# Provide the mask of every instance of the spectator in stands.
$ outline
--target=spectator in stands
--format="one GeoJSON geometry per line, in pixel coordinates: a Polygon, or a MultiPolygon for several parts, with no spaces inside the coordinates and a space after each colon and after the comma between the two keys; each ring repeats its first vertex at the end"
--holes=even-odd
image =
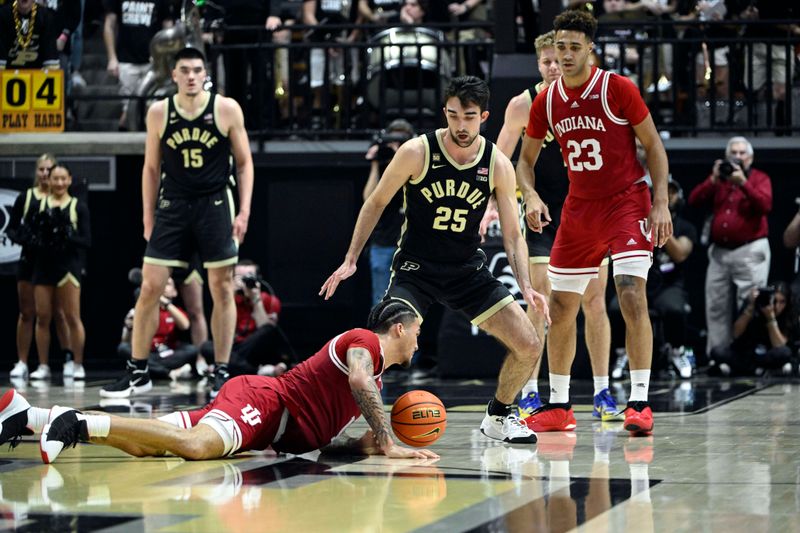
{"type": "Polygon", "coordinates": [[[765,286],[768,280],[771,252],[767,238],[768,232],[767,216],[772,207],[772,190],[770,178],[766,173],[752,167],[754,155],[751,143],[745,137],[733,137],[728,141],[724,160],[715,160],[710,176],[698,185],[689,195],[689,204],[693,207],[711,212],[709,260],[705,289],[707,326],[708,330],[707,350],[727,347],[732,337],[733,310],[743,302],[751,289],[765,286]],[[735,299],[731,289],[731,283],[736,286],[735,299]]]}
{"type": "Polygon", "coordinates": [[[72,182],[72,174],[64,164],[55,164],[50,173],[50,194],[42,204],[35,225],[35,241],[37,247],[32,277],[36,314],[36,341],[39,358],[39,368],[30,374],[30,379],[49,379],[50,324],[55,308],[63,310],[69,332],[70,347],[74,354],[74,361],[65,361],[63,371],[65,378],[84,379],[83,356],[85,333],[80,313],[81,278],[85,265],[85,252],[91,242],[89,211],[85,202],[69,194],[68,190],[72,182]]]}
{"type": "Polygon", "coordinates": [[[685,287],[685,262],[692,252],[697,241],[697,232],[694,226],[680,215],[685,201],[683,190],[678,182],[671,178],[668,184],[669,204],[673,222],[673,233],[664,246],[654,251],[654,263],[648,278],[648,300],[651,309],[656,312],[663,328],[661,338],[656,340],[661,352],[668,356],[682,378],[689,378],[694,370],[690,361],[685,357],[686,335],[688,324],[688,316],[691,311],[688,292],[685,287]]]}
{"type": "MultiPolygon", "coordinates": [[[[372,306],[376,305],[382,298],[389,284],[391,263],[400,235],[400,231],[404,220],[403,199],[402,194],[398,193],[393,198],[382,214],[370,238],[369,252],[372,288],[372,306]]],[[[370,163],[370,173],[363,190],[363,201],[367,199],[377,186],[379,179],[401,145],[414,136],[414,127],[406,119],[397,119],[388,124],[368,150],[365,157],[370,163]]]]}
{"type": "MultiPolygon", "coordinates": [[[[310,49],[310,86],[313,93],[312,120],[311,127],[320,130],[325,124],[323,117],[323,108],[334,108],[333,101],[323,101],[323,95],[329,94],[324,87],[328,84],[338,88],[346,84],[353,86],[357,83],[358,61],[358,50],[339,47],[326,48],[321,47],[310,49]],[[348,62],[344,60],[345,53],[351,54],[348,62]],[[349,71],[344,70],[347,63],[349,71]],[[325,72],[329,77],[325,81],[325,72]]],[[[319,27],[310,34],[309,41],[316,43],[353,43],[359,39],[360,33],[358,29],[345,30],[327,27],[336,24],[357,23],[361,21],[357,2],[346,0],[304,0],[302,11],[302,20],[304,24],[319,27]]]]}
{"type": "Polygon", "coordinates": [[[403,0],[359,0],[359,12],[365,22],[379,25],[390,24],[400,22],[401,11],[405,3],[403,0]]]}
{"type": "Polygon", "coordinates": [[[253,46],[223,50],[225,74],[225,95],[236,100],[242,108],[247,129],[260,129],[266,125],[268,107],[274,100],[274,84],[273,69],[274,59],[272,51],[257,45],[262,42],[269,42],[274,36],[270,33],[265,33],[255,26],[260,26],[272,31],[281,26],[281,18],[282,0],[224,0],[218,3],[223,10],[223,21],[225,26],[250,26],[254,28],[225,31],[221,40],[223,45],[237,45],[248,44],[253,46]]]}
{"type": "Polygon", "coordinates": [[[641,12],[630,7],[630,3],[626,0],[603,0],[604,13],[598,18],[597,48],[602,57],[605,68],[636,80],[640,53],[635,41],[647,38],[647,35],[640,26],[625,26],[619,24],[626,21],[640,20],[643,16],[641,12]]]}
{"type": "Polygon", "coordinates": [[[430,0],[404,0],[400,13],[400,21],[406,24],[421,24],[430,21],[429,13],[430,11],[430,0]]]}
{"type": "MultiPolygon", "coordinates": [[[[103,35],[108,60],[107,73],[120,81],[120,95],[127,96],[135,94],[137,87],[150,67],[150,40],[160,29],[173,25],[172,3],[168,0],[138,0],[134,2],[119,0],[103,0],[105,12],[103,35]]],[[[119,125],[120,130],[127,129],[127,112],[130,100],[124,100],[119,125]]]]}
{"type": "MultiPolygon", "coordinates": [[[[17,284],[19,311],[16,333],[16,338],[18,361],[10,373],[10,378],[15,379],[27,380],[29,374],[28,359],[33,337],[35,318],[34,289],[32,283],[32,278],[36,248],[34,244],[34,220],[49,192],[49,172],[57,162],[55,156],[43,153],[36,161],[34,186],[21,193],[17,198],[11,210],[6,232],[10,239],[22,248],[17,268],[17,284]]],[[[69,333],[63,311],[56,306],[56,328],[61,348],[66,360],[72,360],[72,353],[69,349],[69,333]]]]}
{"type": "Polygon", "coordinates": [[[713,375],[761,375],[768,370],[775,370],[784,375],[789,375],[796,370],[796,361],[793,354],[794,345],[797,340],[797,317],[791,305],[791,296],[788,285],[784,282],[777,282],[774,287],[752,288],[733,326],[733,342],[730,347],[716,348],[711,351],[709,373],[713,375]]]}
{"type": "MultiPolygon", "coordinates": [[[[292,360],[293,351],[278,323],[281,303],[277,296],[270,290],[268,284],[261,278],[259,266],[251,260],[243,259],[235,266],[234,277],[236,312],[236,330],[228,370],[232,376],[247,374],[271,375],[276,376],[286,371],[292,360]]],[[[209,362],[214,361],[213,344],[207,341],[201,349],[202,354],[209,362]]]]}
{"type": "MultiPolygon", "coordinates": [[[[192,376],[191,367],[194,363],[199,349],[193,345],[179,340],[179,334],[190,329],[190,321],[185,311],[173,303],[173,299],[177,296],[177,290],[173,279],[169,278],[159,303],[159,322],[157,330],[153,338],[148,363],[151,374],[156,377],[167,377],[171,371],[180,369],[188,364],[188,375],[192,376]]],[[[131,359],[131,339],[134,311],[132,307],[125,318],[121,341],[117,351],[126,360],[131,359]]]]}
{"type": "MultiPolygon", "coordinates": [[[[744,79],[745,84],[759,99],[762,94],[775,101],[775,125],[780,126],[787,126],[785,100],[787,76],[791,83],[794,60],[791,54],[787,57],[787,49],[786,42],[757,42],[752,45],[752,65],[746,47],[745,60],[746,69],[744,79]],[[771,65],[768,57],[771,56],[771,65]]],[[[744,20],[788,20],[800,18],[800,9],[795,2],[786,2],[770,0],[751,0],[743,4],[744,9],[740,13],[739,17],[744,20]]],[[[754,39],[797,38],[800,34],[800,24],[754,24],[747,27],[743,37],[754,39]]],[[[793,50],[795,46],[789,46],[789,50],[793,50]]]]}
{"type": "MultiPolygon", "coordinates": [[[[796,256],[795,269],[795,277],[790,286],[792,297],[791,303],[794,310],[800,313],[800,250],[797,249],[800,247],[800,209],[792,219],[786,228],[783,235],[783,240],[784,246],[791,249],[795,249],[796,256]]],[[[796,198],[795,201],[800,207],[800,198],[796,198]]]]}
{"type": "Polygon", "coordinates": [[[58,35],[58,29],[52,12],[45,7],[40,6],[33,0],[15,0],[7,3],[0,8],[0,69],[9,68],[17,69],[30,68],[59,68],[59,60],[56,42],[58,35]]]}
{"type": "Polygon", "coordinates": [[[81,22],[83,8],[81,0],[44,0],[42,4],[55,13],[54,19],[57,37],[56,40],[56,45],[59,55],[60,66],[64,72],[66,93],[68,96],[71,92],[71,79],[72,67],[71,62],[72,40],[72,36],[77,29],[81,22]]]}
{"type": "MultiPolygon", "coordinates": [[[[444,1],[440,0],[429,2],[430,8],[426,10],[427,14],[426,21],[436,23],[479,23],[488,21],[488,12],[485,0],[452,0],[444,1]]],[[[461,43],[474,43],[460,48],[459,53],[459,73],[487,77],[485,70],[488,66],[487,57],[487,48],[473,44],[488,40],[488,34],[484,28],[464,28],[447,33],[449,39],[461,43]],[[480,62],[484,62],[483,67],[480,62]]]]}

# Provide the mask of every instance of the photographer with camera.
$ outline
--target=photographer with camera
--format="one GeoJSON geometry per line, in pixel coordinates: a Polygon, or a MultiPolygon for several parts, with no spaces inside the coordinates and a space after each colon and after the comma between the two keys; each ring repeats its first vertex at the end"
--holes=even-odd
{"type": "Polygon", "coordinates": [[[766,173],[752,167],[754,156],[752,145],[745,137],[733,137],[728,141],[725,160],[715,160],[710,176],[696,187],[689,196],[689,205],[698,209],[710,210],[712,217],[708,255],[709,259],[705,288],[708,354],[713,348],[726,348],[732,339],[733,312],[747,297],[748,292],[753,288],[767,286],[771,255],[768,239],[768,227],[767,216],[772,207],[772,190],[770,178],[766,173]],[[736,300],[732,293],[731,284],[736,285],[736,300]]]}
{"type": "MultiPolygon", "coordinates": [[[[181,331],[188,331],[190,327],[190,319],[185,311],[173,303],[173,299],[177,297],[178,293],[174,280],[170,277],[159,300],[159,320],[157,329],[152,341],[148,362],[149,370],[152,376],[165,378],[169,376],[170,372],[186,365],[192,365],[197,357],[198,350],[193,344],[180,341],[178,337],[181,331]]],[[[125,318],[121,341],[118,347],[118,353],[127,360],[132,356],[131,344],[133,324],[134,309],[130,309],[125,318]]],[[[142,279],[138,279],[139,285],[142,279]]]]}
{"type": "Polygon", "coordinates": [[[789,375],[793,372],[792,347],[798,336],[795,314],[792,308],[790,289],[786,282],[779,282],[772,286],[751,289],[747,300],[733,326],[733,343],[728,348],[716,348],[711,352],[709,374],[726,376],[733,375],[762,375],[766,370],[774,369],[785,375],[789,375]]]}
{"type": "MultiPolygon", "coordinates": [[[[251,260],[243,259],[235,267],[233,280],[235,289],[236,323],[235,335],[228,370],[231,376],[254,374],[278,376],[288,370],[289,365],[293,360],[293,351],[285,335],[278,325],[278,318],[282,304],[267,282],[261,278],[259,266],[251,260]]],[[[214,360],[213,344],[208,340],[201,347],[201,353],[210,364],[214,360]]]]}
{"type": "MultiPolygon", "coordinates": [[[[372,306],[376,305],[382,298],[389,284],[391,263],[398,241],[404,219],[402,194],[398,192],[387,206],[373,231],[369,247],[369,251],[372,285],[372,306]]],[[[367,199],[377,186],[379,179],[401,145],[415,136],[414,128],[406,119],[395,119],[373,139],[373,143],[364,157],[371,162],[369,175],[363,191],[363,200],[367,199]]]]}

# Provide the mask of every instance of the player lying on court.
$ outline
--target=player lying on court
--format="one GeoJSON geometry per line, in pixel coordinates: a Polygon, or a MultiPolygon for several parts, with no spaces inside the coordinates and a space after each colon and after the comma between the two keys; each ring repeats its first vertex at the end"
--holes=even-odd
{"type": "Polygon", "coordinates": [[[424,449],[412,449],[397,445],[391,436],[380,393],[382,372],[388,367],[397,364],[407,367],[417,346],[420,323],[414,310],[402,302],[386,301],[377,305],[370,314],[366,329],[353,329],[336,336],[314,355],[279,378],[249,375],[236,377],[225,383],[217,397],[202,409],[170,413],[157,419],[135,419],[99,413],[83,413],[72,408],[55,406],[51,409],[33,407],[15,390],[7,391],[0,399],[0,445],[9,441],[14,448],[23,436],[41,432],[40,449],[44,463],[52,463],[63,449],[84,441],[111,446],[137,457],[171,454],[190,460],[214,459],[249,450],[261,450],[271,447],[274,451],[298,454],[320,449],[327,452],[356,453],[402,458],[438,458],[437,454],[424,449]],[[370,427],[361,438],[348,438],[343,431],[362,414],[370,427]]]}

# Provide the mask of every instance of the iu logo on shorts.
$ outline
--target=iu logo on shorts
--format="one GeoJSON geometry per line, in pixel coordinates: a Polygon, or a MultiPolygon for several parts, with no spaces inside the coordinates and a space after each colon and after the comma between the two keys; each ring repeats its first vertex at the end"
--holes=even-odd
{"type": "Polygon", "coordinates": [[[260,411],[253,407],[249,404],[241,409],[242,415],[240,418],[246,423],[252,426],[254,426],[261,423],[260,411]]]}

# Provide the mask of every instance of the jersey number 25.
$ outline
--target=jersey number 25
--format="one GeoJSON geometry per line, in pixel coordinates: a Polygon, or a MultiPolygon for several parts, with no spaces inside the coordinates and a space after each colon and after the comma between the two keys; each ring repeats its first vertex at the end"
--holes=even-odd
{"type": "Polygon", "coordinates": [[[598,170],[602,167],[603,163],[602,157],[600,153],[600,143],[595,139],[591,138],[582,140],[579,144],[576,140],[570,140],[567,142],[568,156],[568,165],[571,171],[594,171],[598,170]]]}

